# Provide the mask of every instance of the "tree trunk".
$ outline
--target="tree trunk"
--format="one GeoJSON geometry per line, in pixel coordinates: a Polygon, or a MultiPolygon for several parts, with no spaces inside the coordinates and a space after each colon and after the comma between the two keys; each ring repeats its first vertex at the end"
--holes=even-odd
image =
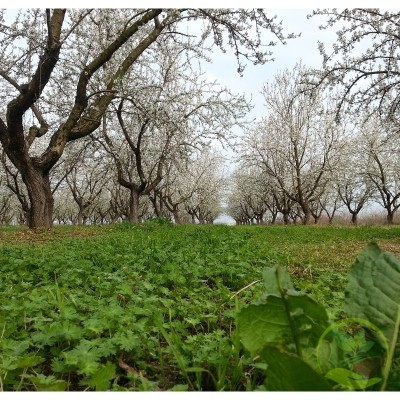
{"type": "Polygon", "coordinates": [[[394,212],[388,210],[388,213],[386,217],[386,223],[390,225],[392,225],[394,222],[394,212]]]}
{"type": "Polygon", "coordinates": [[[352,213],[351,221],[353,225],[357,225],[358,223],[358,213],[352,213]]]}
{"type": "Polygon", "coordinates": [[[130,195],[129,212],[128,219],[130,222],[137,223],[139,222],[139,194],[133,189],[130,190],[130,195]]]}
{"type": "Polygon", "coordinates": [[[149,195],[148,197],[150,200],[152,204],[154,212],[155,212],[156,217],[160,217],[162,216],[161,211],[161,201],[159,206],[158,201],[158,197],[156,193],[154,193],[154,196],[149,195]]]}
{"type": "Polygon", "coordinates": [[[53,217],[54,201],[50,185],[50,181],[48,173],[44,174],[40,171],[31,168],[20,172],[27,188],[30,204],[30,208],[28,216],[28,225],[30,229],[39,228],[48,228],[52,227],[53,221],[53,217]]]}
{"type": "Polygon", "coordinates": [[[282,212],[284,225],[288,225],[289,223],[289,213],[287,212],[282,212]]]}
{"type": "Polygon", "coordinates": [[[256,220],[256,224],[259,225],[261,224],[263,217],[263,215],[261,214],[256,214],[255,218],[256,220]]]}
{"type": "Polygon", "coordinates": [[[177,205],[176,207],[175,205],[172,212],[173,214],[175,223],[177,224],[181,224],[181,219],[179,213],[177,205]]]}
{"type": "Polygon", "coordinates": [[[315,224],[318,224],[321,218],[322,214],[322,212],[318,213],[320,214],[312,214],[314,221],[315,224]]]}
{"type": "Polygon", "coordinates": [[[78,221],[78,225],[83,225],[83,210],[81,206],[79,206],[78,217],[77,215],[78,221]]]}
{"type": "Polygon", "coordinates": [[[167,195],[164,199],[163,197],[163,202],[165,206],[172,215],[174,220],[175,224],[180,224],[183,222],[182,221],[179,210],[179,204],[181,203],[173,203],[172,199],[168,196],[167,195]]]}
{"type": "Polygon", "coordinates": [[[303,225],[307,225],[310,224],[311,217],[311,213],[310,210],[304,209],[303,208],[304,215],[302,219],[302,221],[303,225]]]}

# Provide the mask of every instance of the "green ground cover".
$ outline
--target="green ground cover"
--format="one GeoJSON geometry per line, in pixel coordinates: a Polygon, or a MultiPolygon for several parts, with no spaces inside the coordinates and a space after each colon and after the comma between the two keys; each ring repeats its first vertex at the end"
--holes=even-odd
{"type": "Polygon", "coordinates": [[[175,226],[167,224],[148,223],[143,225],[120,224],[111,226],[57,227],[50,231],[36,232],[9,227],[0,230],[0,390],[255,390],[261,386],[264,376],[240,341],[236,328],[237,315],[244,306],[258,299],[263,294],[262,273],[266,267],[279,265],[287,269],[297,289],[308,294],[325,306],[331,320],[341,316],[347,272],[359,251],[372,241],[376,241],[382,249],[400,254],[400,227],[258,226],[229,227],[223,226],[175,226]]]}

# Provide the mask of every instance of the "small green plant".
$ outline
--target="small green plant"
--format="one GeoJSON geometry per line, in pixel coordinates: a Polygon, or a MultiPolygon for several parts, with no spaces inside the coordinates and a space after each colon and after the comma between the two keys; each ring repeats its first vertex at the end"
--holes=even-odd
{"type": "Polygon", "coordinates": [[[170,218],[164,217],[153,217],[146,220],[146,223],[150,224],[166,226],[172,226],[173,224],[173,223],[170,218]]]}
{"type": "Polygon", "coordinates": [[[115,228],[118,230],[123,231],[128,231],[133,230],[137,228],[137,224],[134,223],[127,220],[125,220],[117,224],[115,224],[115,228]]]}

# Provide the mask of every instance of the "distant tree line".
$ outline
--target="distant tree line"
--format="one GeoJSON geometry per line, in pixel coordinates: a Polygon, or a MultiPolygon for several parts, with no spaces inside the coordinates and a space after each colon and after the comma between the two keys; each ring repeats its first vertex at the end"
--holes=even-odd
{"type": "MultiPolygon", "coordinates": [[[[175,163],[168,166],[169,170],[164,176],[161,183],[136,199],[137,203],[132,201],[131,191],[118,183],[118,171],[113,159],[97,142],[88,140],[80,143],[83,147],[79,146],[58,164],[51,174],[51,183],[54,188],[53,194],[54,202],[53,222],[57,224],[103,224],[125,221],[142,222],[155,217],[163,217],[179,223],[212,223],[221,212],[220,199],[225,183],[223,159],[211,151],[206,149],[202,154],[193,155],[187,165],[175,163]]],[[[18,172],[3,155],[2,163],[3,167],[0,180],[0,224],[27,224],[29,209],[27,203],[27,194],[18,172]]]]}
{"type": "Polygon", "coordinates": [[[396,211],[400,206],[400,132],[399,95],[400,13],[375,9],[360,9],[330,10],[314,10],[313,15],[326,16],[327,22],[323,29],[330,29],[335,25],[339,25],[336,41],[330,53],[321,42],[320,51],[323,57],[322,69],[310,69],[298,64],[293,71],[284,71],[276,75],[274,80],[265,84],[262,91],[266,106],[266,116],[255,124],[243,138],[238,152],[239,166],[233,176],[231,193],[229,199],[229,213],[239,224],[254,223],[275,223],[278,219],[285,223],[317,223],[323,215],[331,223],[339,209],[346,210],[353,224],[357,224],[359,212],[369,204],[379,204],[386,214],[386,223],[393,224],[396,211]]]}

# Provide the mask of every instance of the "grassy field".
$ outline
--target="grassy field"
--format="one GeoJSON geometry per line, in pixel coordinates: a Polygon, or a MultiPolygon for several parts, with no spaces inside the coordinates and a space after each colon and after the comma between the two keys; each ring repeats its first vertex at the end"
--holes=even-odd
{"type": "Polygon", "coordinates": [[[229,227],[225,226],[175,226],[166,224],[148,223],[143,225],[120,224],[111,226],[57,227],[50,231],[34,232],[22,228],[6,227],[0,229],[0,390],[255,390],[262,382],[262,375],[242,346],[235,330],[238,311],[261,296],[265,288],[260,281],[264,267],[280,265],[288,270],[297,288],[326,306],[331,319],[338,318],[341,312],[347,271],[358,253],[371,241],[377,242],[382,249],[400,255],[400,227],[260,226],[229,227]]]}

